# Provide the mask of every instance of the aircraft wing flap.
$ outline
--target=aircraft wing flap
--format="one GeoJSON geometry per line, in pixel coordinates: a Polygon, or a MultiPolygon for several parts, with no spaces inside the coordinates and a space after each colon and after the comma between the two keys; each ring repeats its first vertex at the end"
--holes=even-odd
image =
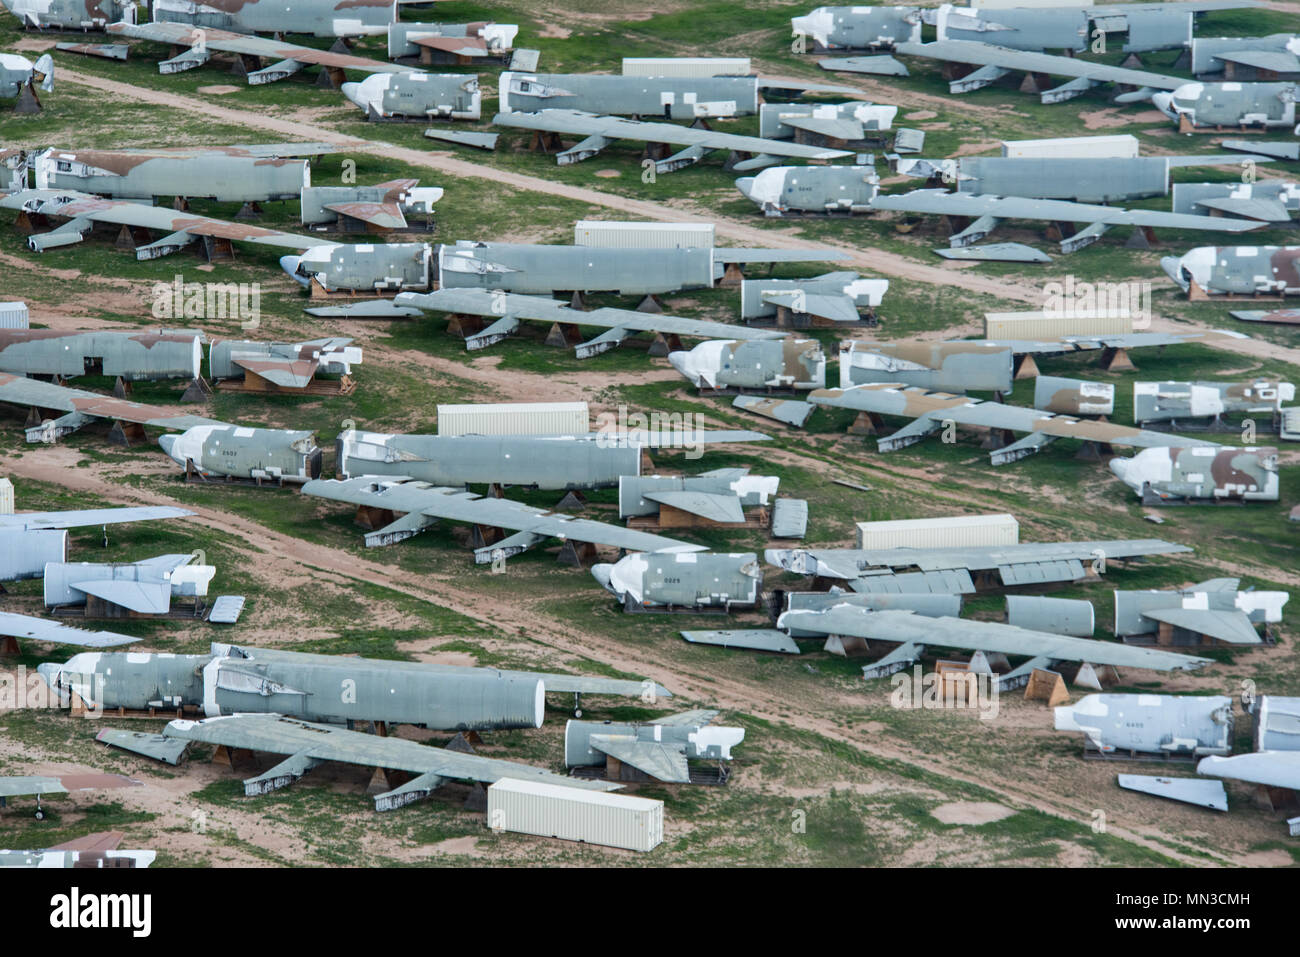
{"type": "Polygon", "coordinates": [[[96,740],[108,745],[172,765],[178,765],[188,745],[188,741],[163,735],[119,729],[103,728],[96,734],[96,740]]]}
{"type": "Polygon", "coordinates": [[[1072,582],[1082,579],[1085,573],[1080,561],[1076,559],[1046,561],[999,565],[998,570],[1003,584],[1009,587],[1021,585],[1054,582],[1072,582]]]}
{"type": "Polygon", "coordinates": [[[362,202],[340,202],[325,204],[324,208],[349,218],[364,222],[376,228],[392,230],[402,229],[407,226],[407,222],[399,205],[394,202],[384,203],[362,202]]]}
{"type": "Polygon", "coordinates": [[[1164,608],[1142,610],[1143,616],[1187,630],[1208,635],[1218,640],[1238,645],[1261,644],[1261,639],[1245,613],[1235,609],[1206,609],[1164,608]]]}
{"type": "Polygon", "coordinates": [[[659,780],[671,783],[689,783],[689,768],[684,754],[657,742],[639,741],[630,736],[597,734],[590,737],[590,744],[602,752],[659,780]]]}
{"type": "Polygon", "coordinates": [[[169,583],[116,580],[92,580],[69,583],[71,587],[141,614],[165,614],[170,608],[171,587],[169,583]]]}
{"type": "Polygon", "coordinates": [[[741,523],[746,520],[739,500],[735,494],[719,494],[685,490],[645,491],[642,496],[650,501],[698,516],[719,523],[741,523]]]}

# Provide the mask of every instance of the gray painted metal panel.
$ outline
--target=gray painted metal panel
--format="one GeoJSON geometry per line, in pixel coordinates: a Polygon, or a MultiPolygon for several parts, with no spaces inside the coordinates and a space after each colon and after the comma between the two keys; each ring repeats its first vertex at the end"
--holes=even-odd
{"type": "Polygon", "coordinates": [[[1300,698],[1271,695],[1259,695],[1248,707],[1254,722],[1252,739],[1256,751],[1300,751],[1300,698]]]}
{"type": "Polygon", "coordinates": [[[808,519],[808,500],[788,498],[776,498],[773,509],[771,527],[772,538],[783,539],[801,539],[806,535],[808,519]]]}
{"type": "Polygon", "coordinates": [[[1117,776],[1117,784],[1122,788],[1225,812],[1228,808],[1226,791],[1221,781],[1211,781],[1189,778],[1173,778],[1154,776],[1121,774],[1117,776]]]}
{"type": "Polygon", "coordinates": [[[963,569],[952,569],[920,572],[873,574],[849,580],[847,584],[853,592],[866,595],[913,594],[962,595],[976,592],[969,570],[963,569]]]}
{"type": "Polygon", "coordinates": [[[744,629],[732,630],[682,631],[681,636],[689,643],[713,645],[724,648],[737,648],[791,654],[800,654],[800,649],[787,633],[774,629],[744,629]]]}
{"type": "Polygon", "coordinates": [[[178,378],[194,379],[200,375],[202,351],[198,335],[139,333],[104,331],[66,333],[48,329],[0,330],[0,372],[22,375],[45,375],[69,378],[92,374],[100,374],[132,381],[178,378]]]}
{"type": "Polygon", "coordinates": [[[933,250],[944,259],[984,261],[998,261],[1040,263],[1053,261],[1049,255],[1023,244],[1003,242],[933,250]]]}
{"type": "Polygon", "coordinates": [[[1093,606],[1090,601],[1034,596],[1007,595],[1006,600],[1007,622],[1012,625],[1038,631],[1043,631],[1079,637],[1092,637],[1095,630],[1095,619],[1093,606]]]}
{"type": "Polygon", "coordinates": [[[214,602],[208,617],[208,621],[213,623],[232,624],[236,623],[245,606],[245,596],[222,595],[218,597],[214,602]]]}
{"type": "Polygon", "coordinates": [[[1273,752],[1269,751],[1225,757],[1213,755],[1202,759],[1197,766],[1197,773],[1204,775],[1226,778],[1291,790],[1300,790],[1300,752],[1273,752]]]}
{"type": "Polygon", "coordinates": [[[166,151],[129,150],[113,151],[50,149],[33,157],[37,189],[76,190],[110,197],[153,201],[154,197],[206,198],[222,202],[257,202],[298,198],[303,186],[310,186],[310,169],[306,160],[269,156],[241,156],[238,147],[212,147],[210,151],[171,155],[166,151]]]}
{"type": "Polygon", "coordinates": [[[115,647],[133,643],[142,639],[106,631],[91,631],[61,624],[53,621],[0,611],[0,634],[17,638],[27,638],[59,644],[98,648],[115,647]]]}

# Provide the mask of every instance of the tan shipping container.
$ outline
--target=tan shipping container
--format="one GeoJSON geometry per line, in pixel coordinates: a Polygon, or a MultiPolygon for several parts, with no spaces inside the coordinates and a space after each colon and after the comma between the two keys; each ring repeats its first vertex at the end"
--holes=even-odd
{"type": "Polygon", "coordinates": [[[643,852],[651,851],[663,841],[663,801],[507,777],[488,786],[487,824],[490,829],[582,842],[643,852]]]}
{"type": "Polygon", "coordinates": [[[857,548],[863,550],[898,548],[949,548],[1015,545],[1019,543],[1019,526],[1015,516],[1005,513],[959,516],[938,518],[869,522],[857,523],[857,548]]]}

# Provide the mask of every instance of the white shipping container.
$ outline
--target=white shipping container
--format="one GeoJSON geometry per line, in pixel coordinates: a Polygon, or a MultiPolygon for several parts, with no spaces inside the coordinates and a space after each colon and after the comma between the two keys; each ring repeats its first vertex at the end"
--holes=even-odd
{"type": "Polygon", "coordinates": [[[437,406],[437,426],[439,436],[480,435],[586,435],[590,430],[590,414],[587,402],[552,403],[447,404],[437,406]]]}
{"type": "Polygon", "coordinates": [[[698,77],[748,75],[752,72],[750,58],[711,58],[677,57],[673,58],[623,58],[622,75],[649,76],[698,77]]]}
{"type": "Polygon", "coordinates": [[[0,329],[29,329],[29,312],[27,304],[21,301],[12,301],[8,302],[0,302],[0,329]]]}
{"type": "Polygon", "coordinates": [[[15,508],[15,499],[14,488],[11,480],[7,478],[0,478],[0,514],[6,515],[10,515],[14,514],[15,508]]]}
{"type": "Polygon", "coordinates": [[[1029,157],[1062,158],[1072,157],[1095,158],[1121,157],[1130,158],[1139,156],[1139,141],[1135,136],[1127,134],[1052,138],[1002,142],[1002,157],[1029,157]]]}
{"type": "Polygon", "coordinates": [[[652,850],[663,841],[663,801],[569,787],[524,779],[502,778],[488,787],[487,823],[490,829],[548,837],[645,852],[652,850]]]}
{"type": "Polygon", "coordinates": [[[1124,335],[1134,331],[1134,317],[1130,312],[1102,310],[1064,315],[1040,311],[1005,313],[985,313],[985,338],[996,340],[1029,340],[1054,339],[1071,335],[1124,335]]]}
{"type": "Polygon", "coordinates": [[[580,246],[607,248],[689,248],[712,249],[714,245],[714,226],[710,223],[677,223],[610,221],[577,221],[574,230],[574,244],[580,246]]]}
{"type": "Polygon", "coordinates": [[[898,520],[857,523],[857,548],[863,550],[898,548],[949,548],[1015,545],[1019,543],[1019,525],[1014,516],[1006,513],[908,520],[898,520]]]}

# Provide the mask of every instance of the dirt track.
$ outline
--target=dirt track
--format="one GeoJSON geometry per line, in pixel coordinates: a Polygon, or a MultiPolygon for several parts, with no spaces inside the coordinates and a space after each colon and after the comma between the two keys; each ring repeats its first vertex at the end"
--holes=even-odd
{"type": "MultiPolygon", "coordinates": [[[[1028,781],[997,782],[925,752],[846,732],[842,726],[815,713],[815,702],[789,701],[754,684],[713,672],[704,680],[667,669],[661,661],[595,631],[584,629],[581,622],[557,620],[534,607],[519,608],[497,605],[486,615],[480,593],[460,586],[461,576],[432,575],[416,578],[394,575],[395,567],[276,532],[234,513],[133,492],[104,477],[105,466],[83,464],[75,468],[77,453],[55,447],[39,458],[0,456],[0,466],[7,475],[53,483],[121,504],[177,504],[192,510],[203,524],[240,537],[258,551],[256,561],[271,575],[300,575],[306,570],[380,586],[445,607],[474,620],[508,631],[524,629],[532,639],[571,654],[595,657],[619,670],[652,678],[683,698],[710,702],[711,706],[744,711],[767,720],[811,731],[877,757],[893,760],[988,790],[1010,807],[1035,809],[1076,822],[1089,820],[1091,807],[1028,781]]],[[[1111,825],[1111,834],[1190,865],[1204,865],[1204,860],[1180,853],[1169,846],[1178,836],[1147,827],[1130,829],[1111,825]]],[[[1223,866],[1234,863],[1230,857],[1214,855],[1223,866]]]]}

